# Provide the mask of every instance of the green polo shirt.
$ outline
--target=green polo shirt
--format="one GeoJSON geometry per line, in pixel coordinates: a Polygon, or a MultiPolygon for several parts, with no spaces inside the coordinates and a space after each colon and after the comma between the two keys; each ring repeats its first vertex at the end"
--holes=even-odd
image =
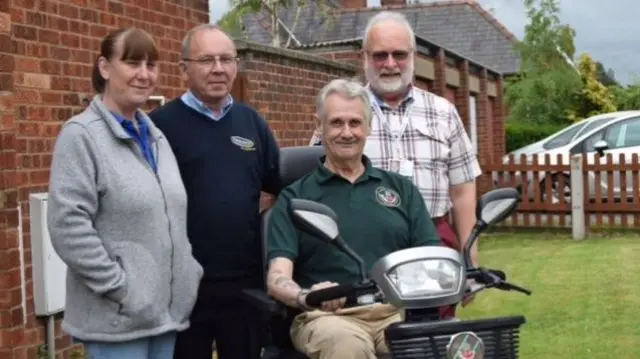
{"type": "Polygon", "coordinates": [[[422,196],[410,180],[398,174],[374,168],[368,158],[362,158],[366,168],[362,176],[353,184],[330,171],[323,165],[324,159],[323,155],[314,171],[282,190],[273,208],[268,233],[268,260],[283,256],[294,261],[294,273],[293,278],[301,287],[308,287],[319,282],[330,281],[341,284],[352,283],[359,280],[359,273],[357,264],[336,248],[301,232],[296,229],[289,215],[288,206],[292,198],[308,199],[322,203],[330,207],[338,216],[340,233],[345,242],[364,260],[369,271],[378,259],[392,252],[415,246],[439,246],[440,242],[436,229],[426,208],[422,196]]]}

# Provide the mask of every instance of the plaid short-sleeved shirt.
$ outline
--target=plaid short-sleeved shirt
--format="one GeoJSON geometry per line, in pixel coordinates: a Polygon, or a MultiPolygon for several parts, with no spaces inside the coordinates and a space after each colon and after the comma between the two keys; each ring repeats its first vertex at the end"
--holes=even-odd
{"type": "MultiPolygon", "coordinates": [[[[369,90],[372,106],[381,106],[380,113],[385,118],[380,118],[378,111],[374,107],[371,128],[371,135],[367,138],[365,153],[375,167],[385,170],[390,170],[391,159],[396,157],[392,132],[399,131],[407,112],[408,124],[399,141],[399,155],[401,159],[413,161],[413,182],[418,188],[432,217],[444,216],[452,206],[449,193],[450,186],[471,181],[480,175],[481,171],[477,158],[465,129],[454,105],[444,98],[420,89],[413,87],[409,94],[397,109],[393,110],[381,101],[369,90]],[[389,121],[389,127],[385,126],[385,121],[389,121]]],[[[318,145],[322,139],[316,132],[311,140],[310,145],[318,145]]]]}

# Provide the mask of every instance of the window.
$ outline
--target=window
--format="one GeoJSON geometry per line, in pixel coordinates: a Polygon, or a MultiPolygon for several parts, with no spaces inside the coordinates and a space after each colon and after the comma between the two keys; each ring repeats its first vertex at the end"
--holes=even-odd
{"type": "Polygon", "coordinates": [[[590,121],[585,121],[582,123],[566,129],[562,132],[557,137],[553,138],[542,146],[548,150],[553,149],[569,144],[573,140],[582,135],[586,134],[590,131],[617,118],[615,117],[608,117],[590,121]]]}
{"type": "Polygon", "coordinates": [[[604,118],[592,121],[582,128],[576,135],[577,136],[579,136],[585,134],[594,129],[615,119],[617,117],[610,117],[608,118],[604,118]]]}
{"type": "Polygon", "coordinates": [[[597,142],[603,139],[603,136],[605,132],[605,130],[604,129],[597,132],[588,138],[584,141],[584,151],[587,152],[594,152],[595,150],[594,146],[596,142],[597,142]]]}
{"type": "Polygon", "coordinates": [[[634,118],[619,123],[607,130],[605,138],[611,149],[618,148],[622,148],[636,146],[640,146],[640,118],[634,118]]]}
{"type": "Polygon", "coordinates": [[[615,149],[636,146],[640,146],[640,117],[638,117],[616,123],[616,124],[609,126],[589,137],[585,142],[585,151],[590,152],[595,151],[594,145],[597,141],[602,140],[606,141],[610,149],[615,149]]]}
{"type": "Polygon", "coordinates": [[[554,149],[568,144],[573,139],[575,134],[582,128],[585,126],[586,122],[585,123],[579,124],[561,131],[561,132],[551,139],[544,144],[543,147],[548,150],[554,149]]]}

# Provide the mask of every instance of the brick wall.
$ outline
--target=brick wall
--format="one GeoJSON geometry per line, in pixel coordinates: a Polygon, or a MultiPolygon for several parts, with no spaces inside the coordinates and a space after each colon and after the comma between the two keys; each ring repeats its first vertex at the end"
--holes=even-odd
{"type": "MultiPolygon", "coordinates": [[[[137,0],[131,1],[86,0],[67,1],[0,0],[0,359],[19,358],[39,358],[45,339],[43,322],[34,316],[31,267],[28,204],[28,193],[46,191],[52,145],[62,122],[81,109],[84,101],[92,96],[90,73],[101,39],[108,31],[117,27],[134,26],[143,28],[154,35],[160,47],[162,56],[160,85],[157,94],[172,98],[182,91],[176,64],[181,39],[187,29],[199,23],[208,22],[208,1],[137,0]],[[18,232],[18,205],[23,214],[24,272],[20,268],[20,246],[18,232]],[[26,282],[24,297],[21,290],[22,272],[26,282]]],[[[61,334],[58,319],[55,332],[58,358],[68,358],[71,352],[71,339],[61,334]]]]}
{"type": "Polygon", "coordinates": [[[240,97],[244,102],[250,104],[266,118],[281,146],[292,146],[307,145],[316,125],[314,117],[315,109],[315,98],[319,90],[332,79],[339,77],[351,77],[356,75],[357,68],[352,65],[333,61],[304,53],[246,43],[238,43],[238,52],[241,59],[241,68],[235,90],[236,97],[240,97]]]}

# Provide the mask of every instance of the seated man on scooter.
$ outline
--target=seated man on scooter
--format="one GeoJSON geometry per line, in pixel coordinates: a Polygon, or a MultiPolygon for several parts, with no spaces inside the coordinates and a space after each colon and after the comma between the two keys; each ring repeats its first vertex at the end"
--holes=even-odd
{"type": "Polygon", "coordinates": [[[343,253],[321,241],[297,231],[288,212],[288,203],[293,198],[309,199],[328,205],[338,215],[340,235],[356,253],[363,258],[369,270],[377,259],[395,251],[416,246],[440,246],[440,241],[434,225],[418,190],[409,179],[397,173],[388,172],[375,168],[362,152],[371,130],[372,107],[366,91],[360,84],[347,80],[339,79],[331,82],[321,90],[318,96],[316,115],[319,121],[326,155],[320,158],[316,169],[282,191],[272,211],[268,233],[268,289],[271,296],[291,307],[298,308],[303,312],[296,316],[291,327],[291,337],[295,348],[313,359],[374,359],[377,353],[388,353],[383,331],[391,324],[401,320],[399,310],[388,304],[359,305],[345,298],[322,303],[321,308],[308,308],[305,303],[305,296],[311,291],[336,285],[357,282],[360,278],[357,264],[343,253]]]}

